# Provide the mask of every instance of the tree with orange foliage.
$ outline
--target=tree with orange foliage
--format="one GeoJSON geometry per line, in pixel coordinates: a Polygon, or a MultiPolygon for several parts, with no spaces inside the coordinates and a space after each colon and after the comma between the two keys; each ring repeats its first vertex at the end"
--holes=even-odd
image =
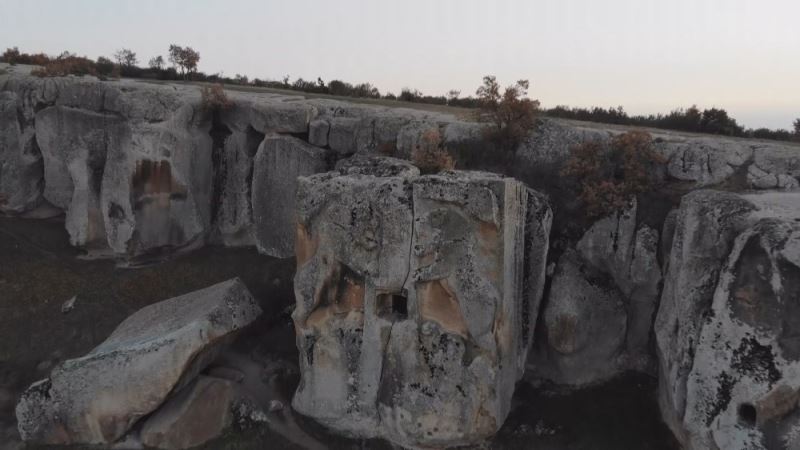
{"type": "Polygon", "coordinates": [[[519,80],[516,84],[506,87],[502,94],[500,86],[495,76],[488,75],[483,78],[483,84],[476,92],[481,106],[478,119],[493,125],[487,129],[487,136],[505,148],[515,150],[519,144],[535,126],[540,104],[538,100],[530,100],[527,96],[529,85],[528,80],[519,80]]]}
{"type": "Polygon", "coordinates": [[[419,168],[422,173],[435,173],[444,170],[452,170],[455,166],[455,162],[453,158],[445,148],[443,148],[441,135],[438,129],[430,129],[422,134],[420,141],[414,148],[411,155],[411,161],[419,168]]]}
{"type": "Polygon", "coordinates": [[[229,109],[233,104],[226,95],[222,84],[213,84],[208,86],[204,86],[201,90],[201,100],[203,109],[207,111],[216,112],[223,110],[229,109]]]}
{"type": "Polygon", "coordinates": [[[607,215],[625,208],[634,196],[652,190],[654,186],[653,173],[657,166],[666,162],[664,157],[654,150],[651,134],[641,131],[631,131],[616,136],[608,143],[589,141],[574,147],[561,173],[563,176],[572,177],[577,183],[580,198],[586,209],[586,214],[590,217],[597,217],[607,215]]]}

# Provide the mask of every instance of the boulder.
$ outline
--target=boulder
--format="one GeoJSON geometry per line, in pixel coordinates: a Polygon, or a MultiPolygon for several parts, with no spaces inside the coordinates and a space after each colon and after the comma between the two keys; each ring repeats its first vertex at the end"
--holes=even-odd
{"type": "Polygon", "coordinates": [[[484,173],[457,172],[420,177],[417,170],[406,163],[388,158],[360,157],[339,165],[335,172],[301,178],[298,193],[297,273],[295,279],[297,306],[293,314],[301,357],[301,381],[292,404],[296,410],[338,431],[361,437],[382,437],[403,446],[441,446],[473,442],[495,433],[508,413],[514,384],[522,375],[541,296],[551,214],[544,199],[515,180],[484,173]]]}
{"type": "Polygon", "coordinates": [[[568,250],[559,258],[543,313],[544,336],[546,340],[538,343],[539,348],[529,364],[535,375],[564,385],[584,385],[604,380],[618,374],[624,363],[620,360],[624,352],[628,318],[623,295],[610,280],[586,264],[579,254],[573,250],[568,250]]]}
{"type": "Polygon", "coordinates": [[[405,159],[410,159],[415,149],[419,147],[422,141],[423,135],[433,130],[439,133],[439,126],[435,123],[424,121],[413,121],[404,125],[398,132],[396,144],[396,156],[405,159]]]}
{"type": "Polygon", "coordinates": [[[729,178],[736,172],[737,168],[746,164],[753,155],[753,149],[745,142],[725,139],[704,138],[693,138],[676,141],[670,141],[659,143],[657,147],[668,159],[667,172],[673,178],[678,180],[695,182],[699,186],[705,186],[717,184],[729,178]]]}
{"type": "Polygon", "coordinates": [[[309,125],[309,143],[315,146],[323,148],[328,147],[328,139],[330,128],[329,121],[318,119],[313,121],[309,125]]]}
{"type": "Polygon", "coordinates": [[[277,133],[290,134],[304,134],[309,132],[309,123],[316,118],[318,111],[314,106],[304,102],[286,101],[282,98],[264,94],[229,91],[225,91],[232,104],[231,108],[225,110],[222,114],[221,120],[231,127],[242,127],[250,126],[256,131],[263,134],[277,133]]]}
{"type": "Polygon", "coordinates": [[[172,396],[153,414],[146,419],[140,433],[142,443],[149,447],[170,450],[180,450],[198,446],[221,435],[231,423],[235,396],[234,385],[231,381],[200,375],[194,382],[172,396]]]}
{"type": "Polygon", "coordinates": [[[789,391],[800,386],[791,354],[792,335],[786,331],[793,327],[797,263],[797,221],[800,217],[800,194],[769,193],[740,195],[711,191],[698,191],[685,196],[678,212],[669,263],[655,328],[660,371],[659,401],[663,417],[680,441],[691,448],[774,448],[775,439],[789,437],[792,413],[794,407],[779,406],[791,396],[789,391]]]}
{"type": "Polygon", "coordinates": [[[783,146],[775,145],[767,145],[755,149],[752,164],[748,167],[747,180],[754,189],[778,189],[791,190],[800,187],[798,180],[800,176],[800,158],[798,154],[800,148],[787,145],[783,146]]]}
{"type": "Polygon", "coordinates": [[[529,365],[535,375],[561,384],[582,385],[600,382],[628,370],[646,371],[652,364],[650,353],[650,338],[655,310],[657,306],[661,273],[658,257],[659,233],[645,225],[636,226],[637,204],[634,198],[628,208],[601,219],[593,224],[577,244],[575,250],[570,249],[559,259],[544,312],[547,341],[539,342],[529,365]],[[566,339],[570,342],[580,342],[573,347],[560,343],[566,339]]]}
{"type": "Polygon", "coordinates": [[[172,392],[176,392],[191,382],[238,330],[252,322],[262,312],[241,281],[234,279],[198,291],[148,306],[138,311],[121,323],[107,339],[85,356],[63,362],[54,369],[49,378],[35,383],[22,394],[16,409],[19,430],[23,440],[46,444],[110,444],[121,438],[143,418],[158,408],[172,392]]]}
{"type": "Polygon", "coordinates": [[[327,142],[329,147],[338,154],[343,156],[350,155],[357,152],[358,147],[358,143],[361,134],[366,132],[361,118],[355,117],[335,117],[328,120],[329,128],[327,142]]]}
{"type": "Polygon", "coordinates": [[[594,270],[611,277],[624,296],[629,318],[628,335],[626,339],[629,352],[638,356],[647,354],[652,323],[658,300],[661,271],[657,256],[658,252],[659,233],[646,225],[637,226],[637,202],[634,198],[627,209],[611,215],[598,221],[586,232],[577,245],[578,251],[594,270]]]}
{"type": "Polygon", "coordinates": [[[21,112],[18,106],[19,97],[14,92],[0,92],[0,212],[9,213],[22,213],[32,209],[38,205],[42,197],[43,185],[42,181],[43,173],[42,157],[35,138],[35,130],[21,112]]]}
{"type": "Polygon", "coordinates": [[[294,256],[296,225],[296,213],[295,200],[298,184],[297,177],[310,175],[328,170],[327,153],[324,149],[312,146],[299,139],[289,136],[267,136],[261,144],[255,157],[252,181],[252,202],[256,244],[259,251],[268,255],[283,258],[294,256]]]}

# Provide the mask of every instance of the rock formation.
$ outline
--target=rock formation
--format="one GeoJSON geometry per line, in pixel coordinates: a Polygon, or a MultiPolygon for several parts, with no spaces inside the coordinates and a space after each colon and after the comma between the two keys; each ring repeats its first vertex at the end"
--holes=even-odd
{"type": "Polygon", "coordinates": [[[305,176],[327,171],[328,167],[327,154],[325,150],[310,145],[296,138],[288,136],[269,136],[261,143],[254,162],[252,203],[255,228],[256,245],[262,253],[284,258],[294,255],[295,216],[296,212],[295,203],[298,176],[305,176]]]}
{"type": "MultiPolygon", "coordinates": [[[[356,154],[380,153],[408,159],[424,133],[436,128],[446,146],[481,145],[481,124],[460,121],[451,115],[269,94],[228,92],[232,107],[215,113],[203,108],[197,87],[182,85],[156,85],[126,80],[102,82],[89,77],[41,78],[28,76],[22,69],[0,77],[0,213],[24,214],[49,203],[66,213],[66,226],[73,244],[95,254],[133,260],[194,248],[211,242],[234,246],[255,245],[264,253],[283,258],[291,252],[294,224],[291,204],[270,201],[270,195],[289,195],[297,188],[292,176],[329,170],[333,161],[356,154]],[[281,151],[264,150],[272,156],[266,167],[257,167],[257,151],[266,139],[284,138],[281,151]],[[257,229],[260,220],[269,220],[270,226],[257,229]],[[303,149],[295,156],[290,148],[303,149]]],[[[661,132],[653,134],[659,151],[668,158],[668,177],[701,186],[733,182],[760,189],[796,189],[800,172],[796,149],[784,145],[719,138],[685,136],[661,132]]],[[[516,151],[531,166],[563,162],[572,146],[590,140],[605,140],[619,131],[545,121],[516,151]]]]}
{"type": "MultiPolygon", "coordinates": [[[[297,256],[295,320],[303,374],[293,406],[335,430],[357,436],[381,436],[407,446],[441,446],[472,442],[496,431],[508,412],[514,383],[524,374],[572,386],[600,382],[629,369],[652,373],[657,358],[662,416],[683,443],[692,448],[797,447],[799,375],[793,345],[796,254],[796,192],[800,187],[798,146],[654,130],[655,149],[668,160],[660,176],[679,194],[712,186],[722,190],[690,192],[664,220],[643,202],[594,222],[580,238],[560,239],[552,261],[546,261],[551,215],[543,197],[514,180],[486,173],[454,172],[424,176],[407,161],[427,133],[436,131],[446,149],[484,150],[483,126],[445,114],[264,93],[229,93],[230,109],[205,109],[198,87],[76,77],[36,78],[16,69],[0,75],[0,214],[35,215],[54,209],[63,212],[71,244],[97,256],[112,256],[129,265],[208,244],[251,246],[273,257],[297,256]],[[549,291],[544,299],[545,267],[550,263],[549,291]],[[734,194],[747,188],[776,192],[734,194]]],[[[176,359],[148,362],[160,352],[141,354],[142,346],[179,345],[164,337],[145,338],[157,322],[119,331],[86,357],[66,362],[25,394],[18,408],[23,438],[47,442],[112,442],[140,424],[146,444],[176,448],[202,442],[205,434],[188,430],[196,420],[211,432],[228,424],[227,408],[216,408],[212,417],[191,419],[205,395],[226,399],[226,383],[198,381],[188,354],[213,353],[215,338],[188,333],[195,323],[216,330],[215,314],[195,306],[170,324],[189,342],[176,359]],[[117,379],[146,382],[153,395],[137,395],[101,384],[109,372],[117,379]],[[143,366],[160,363],[158,379],[147,378],[143,366]]],[[[519,174],[556,171],[577,143],[609,139],[621,129],[544,118],[516,150],[519,174]]],[[[252,320],[242,299],[243,312],[222,335],[252,320]]]]}
{"type": "Polygon", "coordinates": [[[333,172],[301,178],[298,194],[297,271],[295,282],[297,306],[293,315],[301,357],[302,379],[293,403],[296,410],[342,432],[361,437],[381,436],[404,446],[430,446],[466,443],[494,434],[508,413],[514,384],[523,373],[544,283],[544,270],[551,215],[545,200],[516,181],[486,173],[456,172],[419,177],[417,168],[393,159],[357,158],[333,172]]]}
{"type": "MultiPolygon", "coordinates": [[[[47,444],[110,444],[120,439],[142,419],[160,407],[171,394],[190,384],[201,370],[214,359],[223,345],[229,342],[234,333],[253,321],[262,311],[238,278],[208,288],[145,307],[122,322],[106,340],[85,356],[65,361],[54,369],[49,377],[34,384],[22,395],[16,409],[19,430],[23,440],[47,444]]],[[[161,424],[173,414],[165,409],[146,421],[145,429],[155,442],[162,442],[156,437],[161,424]]],[[[176,397],[166,405],[184,401],[176,397]]],[[[196,395],[188,391],[189,401],[196,395]]],[[[199,389],[195,384],[190,390],[199,389]]]]}
{"type": "Polygon", "coordinates": [[[220,435],[231,424],[235,393],[234,386],[231,381],[201,375],[193,382],[172,396],[154,413],[144,423],[141,430],[141,439],[143,444],[149,447],[170,450],[180,450],[198,446],[220,435]]]}
{"type": "Polygon", "coordinates": [[[602,381],[627,370],[648,371],[651,329],[658,300],[661,270],[657,260],[659,233],[644,224],[637,226],[637,204],[634,199],[629,208],[599,220],[588,230],[576,245],[576,249],[570,249],[559,259],[544,310],[544,332],[546,339],[538,343],[535,356],[530,361],[530,369],[538,375],[563,384],[581,385],[602,381]]]}
{"type": "Polygon", "coordinates": [[[696,449],[795,448],[798,425],[797,391],[800,387],[795,341],[796,303],[800,295],[800,258],[798,251],[800,247],[800,195],[785,193],[770,193],[741,195],[711,191],[699,191],[684,197],[677,218],[669,265],[655,329],[660,367],[660,402],[664,419],[684,444],[696,449]]]}

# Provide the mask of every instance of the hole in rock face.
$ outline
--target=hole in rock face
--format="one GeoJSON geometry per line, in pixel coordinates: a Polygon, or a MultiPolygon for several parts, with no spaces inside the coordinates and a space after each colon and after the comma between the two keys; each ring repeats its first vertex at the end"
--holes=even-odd
{"type": "Polygon", "coordinates": [[[382,318],[392,321],[400,321],[408,319],[408,301],[407,297],[399,293],[391,293],[389,294],[380,294],[377,298],[377,315],[382,318]]]}
{"type": "Polygon", "coordinates": [[[749,426],[755,426],[757,419],[757,413],[756,409],[753,404],[744,403],[739,406],[738,411],[738,415],[740,423],[749,426]]]}

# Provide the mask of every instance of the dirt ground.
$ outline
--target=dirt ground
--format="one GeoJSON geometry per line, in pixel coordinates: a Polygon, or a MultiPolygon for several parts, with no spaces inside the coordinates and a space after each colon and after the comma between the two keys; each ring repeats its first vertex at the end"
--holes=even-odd
{"type": "MultiPolygon", "coordinates": [[[[206,248],[147,267],[132,269],[119,268],[110,260],[87,261],[79,258],[80,252],[70,247],[61,220],[30,220],[0,217],[0,450],[26,448],[19,443],[13,411],[19,393],[32,382],[45,377],[58,361],[84,354],[102,341],[125,317],[146,305],[239,276],[259,301],[266,314],[236,341],[232,353],[239,367],[252,367],[255,380],[276,367],[296,367],[297,356],[289,314],[293,302],[292,281],[294,262],[261,256],[253,249],[206,248]],[[74,310],[63,314],[62,303],[77,295],[74,310]]],[[[519,382],[512,411],[503,428],[493,439],[476,448],[517,449],[669,450],[679,448],[660,419],[655,399],[656,380],[633,373],[601,386],[572,393],[519,382]]],[[[350,440],[332,435],[320,426],[291,412],[289,403],[299,376],[289,368],[273,390],[257,388],[264,401],[281,400],[286,409],[268,413],[268,422],[243,429],[235,426],[228,434],[202,448],[217,450],[330,448],[335,449],[370,449],[393,448],[387,442],[350,440]]]]}

